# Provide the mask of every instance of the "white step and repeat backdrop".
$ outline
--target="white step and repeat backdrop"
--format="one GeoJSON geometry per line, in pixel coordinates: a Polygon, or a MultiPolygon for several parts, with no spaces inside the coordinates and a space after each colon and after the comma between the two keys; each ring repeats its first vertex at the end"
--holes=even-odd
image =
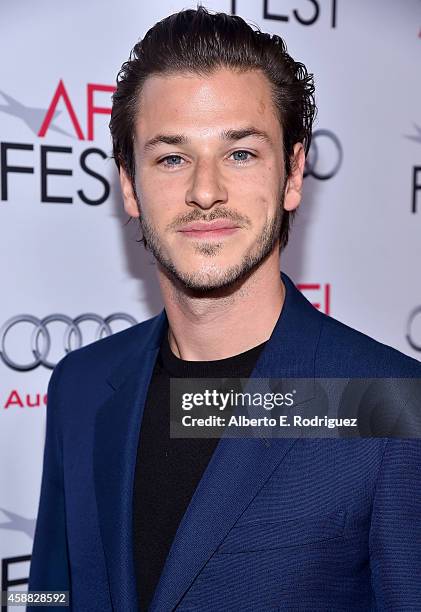
{"type": "MultiPolygon", "coordinates": [[[[158,19],[195,3],[162,0],[149,4],[131,0],[53,1],[3,0],[0,11],[0,131],[1,153],[0,249],[0,548],[2,588],[26,589],[40,485],[45,427],[45,395],[52,366],[71,348],[94,341],[106,322],[113,333],[159,312],[162,307],[152,258],[138,241],[137,223],[126,224],[108,128],[110,100],[118,70],[134,44],[158,19]]],[[[280,262],[308,298],[322,311],[416,358],[421,359],[421,97],[420,64],[421,42],[421,2],[417,0],[208,0],[208,9],[235,12],[269,32],[284,35],[293,58],[303,61],[315,76],[319,112],[307,168],[304,199],[295,221],[289,245],[280,262]]]]}

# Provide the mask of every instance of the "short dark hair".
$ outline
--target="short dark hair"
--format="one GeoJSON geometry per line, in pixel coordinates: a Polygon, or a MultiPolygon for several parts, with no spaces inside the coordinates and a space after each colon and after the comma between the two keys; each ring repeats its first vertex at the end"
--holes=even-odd
{"type": "MultiPolygon", "coordinates": [[[[313,122],[317,111],[315,103],[313,75],[309,74],[304,64],[294,61],[288,53],[284,40],[279,36],[261,32],[259,28],[254,29],[240,17],[221,13],[213,14],[201,6],[196,9],[182,10],[156,23],[132,49],[128,61],[124,62],[117,76],[117,87],[112,97],[112,110],[110,124],[113,146],[113,156],[119,170],[121,165],[129,176],[136,196],[135,179],[134,128],[140,92],[145,81],[149,76],[185,72],[208,75],[218,68],[227,67],[242,71],[260,69],[268,78],[272,86],[273,98],[283,131],[283,141],[286,178],[290,175],[294,143],[301,142],[307,155],[310,146],[313,122]]],[[[284,211],[280,231],[280,249],[286,247],[290,226],[295,212],[284,211]]],[[[142,239],[147,249],[146,241],[142,239]]]]}

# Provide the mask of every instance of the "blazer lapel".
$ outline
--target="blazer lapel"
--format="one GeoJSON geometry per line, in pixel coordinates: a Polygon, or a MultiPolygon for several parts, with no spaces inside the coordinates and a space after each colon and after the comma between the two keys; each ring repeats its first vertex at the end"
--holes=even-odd
{"type": "MultiPolygon", "coordinates": [[[[151,612],[168,612],[173,611],[196,577],[239,517],[297,440],[292,438],[230,438],[222,436],[181,521],[165,564],[150,607],[151,612]]],[[[321,316],[296,288],[290,278],[282,272],[286,293],[284,305],[279,319],[272,334],[259,358],[250,378],[312,378],[313,384],[306,387],[300,399],[301,403],[313,396],[315,365],[315,354],[321,327],[321,316]]]]}
{"type": "Polygon", "coordinates": [[[103,544],[113,609],[131,612],[138,612],[138,608],[135,573],[133,559],[132,503],[133,499],[133,483],[140,427],[147,391],[159,348],[160,340],[165,327],[166,316],[163,310],[153,322],[147,338],[139,338],[139,344],[134,354],[124,361],[109,377],[108,382],[115,391],[105,404],[101,405],[96,416],[94,452],[94,476],[100,532],[103,544]]]}

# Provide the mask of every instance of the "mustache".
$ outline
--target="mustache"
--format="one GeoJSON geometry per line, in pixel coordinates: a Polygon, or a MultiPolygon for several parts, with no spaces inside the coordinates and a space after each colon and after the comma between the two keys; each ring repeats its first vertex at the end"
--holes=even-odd
{"type": "Polygon", "coordinates": [[[200,210],[195,209],[188,213],[177,216],[172,222],[167,225],[167,230],[175,230],[180,226],[193,222],[199,221],[208,222],[218,219],[227,219],[244,226],[249,226],[250,222],[249,218],[234,211],[228,209],[212,210],[209,214],[204,216],[200,210]]]}

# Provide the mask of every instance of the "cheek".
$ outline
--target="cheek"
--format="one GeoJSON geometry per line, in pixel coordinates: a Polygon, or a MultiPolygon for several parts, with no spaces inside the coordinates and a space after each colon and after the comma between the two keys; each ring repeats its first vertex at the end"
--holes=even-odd
{"type": "Polygon", "coordinates": [[[174,185],[164,187],[157,181],[143,181],[144,187],[140,187],[138,191],[141,209],[155,225],[160,226],[164,225],[169,222],[176,212],[180,202],[180,197],[174,185]]]}
{"type": "Polygon", "coordinates": [[[268,166],[260,165],[251,171],[238,176],[237,187],[242,192],[246,191],[250,195],[254,195],[255,198],[266,199],[270,201],[275,197],[279,190],[282,180],[282,176],[280,172],[275,171],[275,166],[273,165],[268,166]]]}
{"type": "Polygon", "coordinates": [[[276,191],[270,191],[260,194],[255,203],[252,214],[250,214],[257,228],[261,229],[265,226],[271,225],[274,221],[281,208],[280,197],[276,191]]]}
{"type": "Polygon", "coordinates": [[[267,221],[273,218],[279,205],[277,198],[275,193],[271,193],[263,195],[259,198],[258,205],[258,214],[262,221],[262,223],[267,221]]]}
{"type": "Polygon", "coordinates": [[[259,213],[263,217],[270,216],[274,211],[276,206],[279,204],[280,194],[278,179],[274,177],[272,173],[266,172],[257,174],[249,181],[242,181],[236,193],[241,194],[241,200],[245,202],[246,206],[254,213],[259,213]]]}

